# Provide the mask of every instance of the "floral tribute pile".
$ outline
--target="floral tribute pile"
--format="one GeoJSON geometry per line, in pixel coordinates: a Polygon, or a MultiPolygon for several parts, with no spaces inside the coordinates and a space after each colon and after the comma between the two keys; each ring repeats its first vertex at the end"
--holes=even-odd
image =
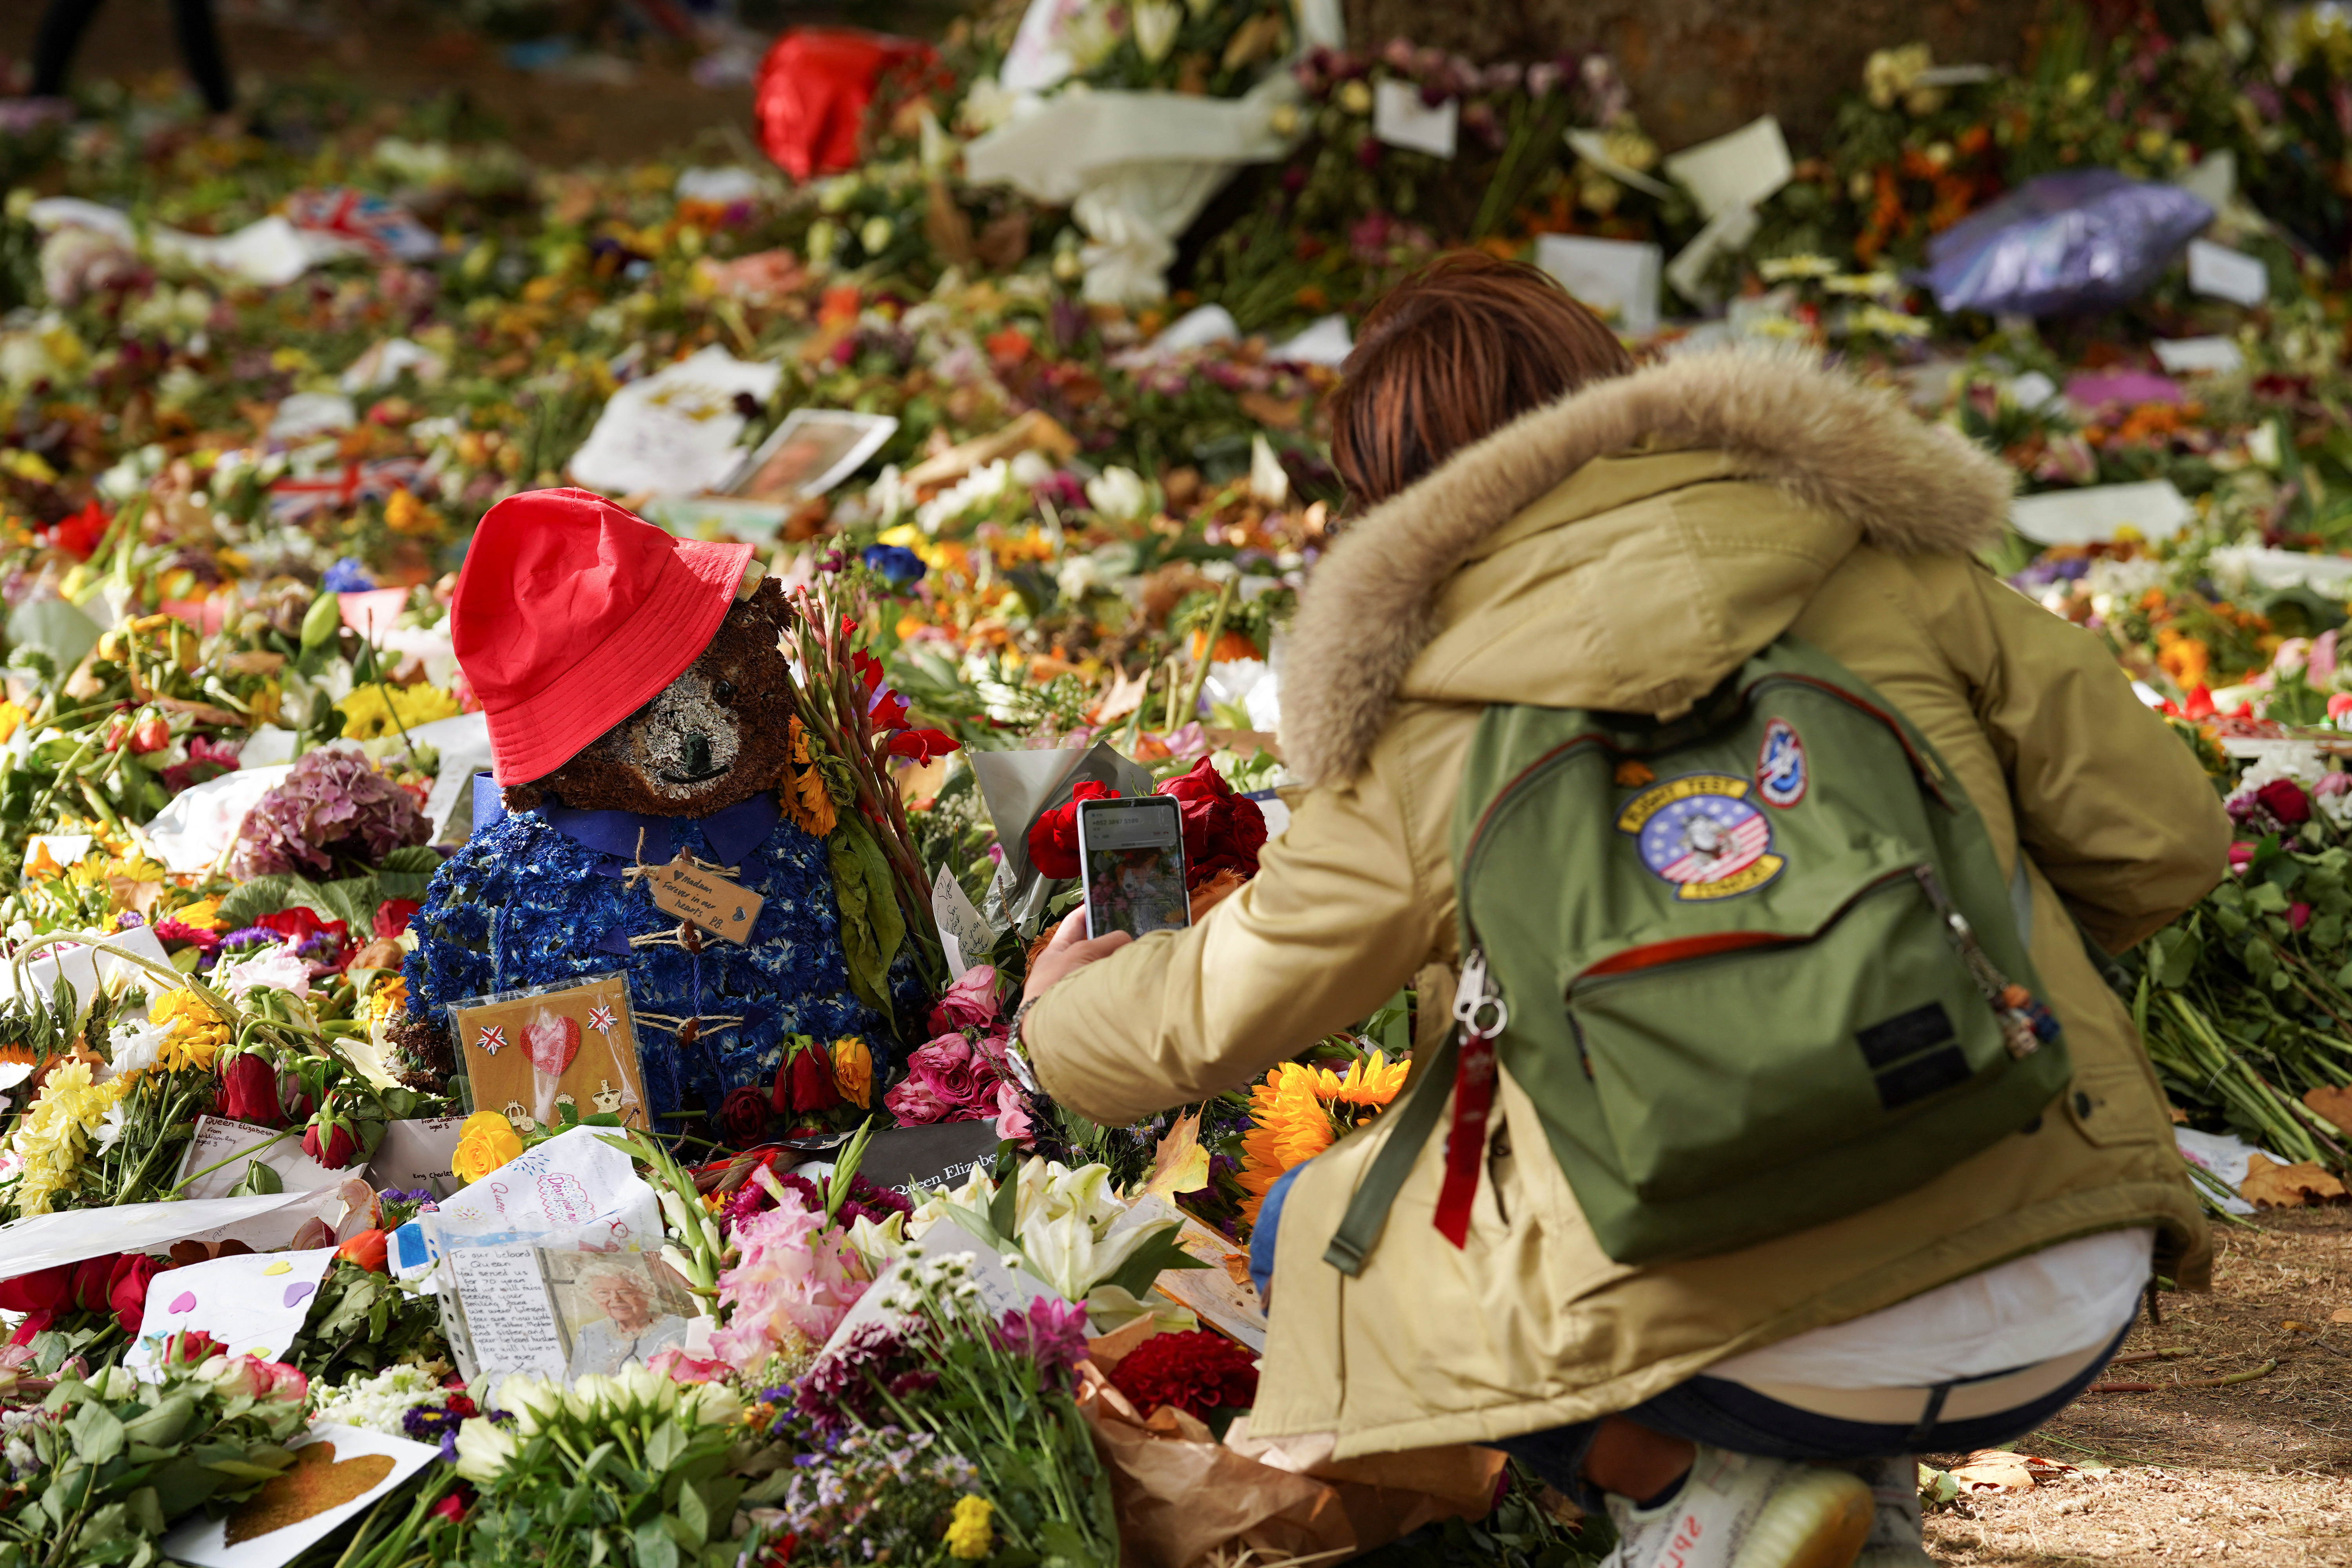
{"type": "MultiPolygon", "coordinates": [[[[2261,1202],[2336,1197],[2352,1160],[2352,659],[2338,657],[2352,597],[2344,203],[2352,29],[2325,6],[2287,18],[2215,0],[2209,33],[2171,39],[2131,0],[2055,5],[2015,72],[1942,71],[1922,46],[1883,49],[1787,178],[1727,223],[1678,177],[1605,55],[1473,63],[1398,40],[1301,41],[1285,6],[1091,0],[1060,7],[1067,91],[1167,90],[1263,106],[1270,148],[1120,300],[1103,297],[1103,241],[1067,208],[969,174],[971,151],[1028,114],[1013,11],[960,24],[795,178],[742,163],[535,168],[467,103],[393,104],[318,83],[267,89],[268,139],[230,134],[157,90],[0,113],[0,1566],[152,1563],[188,1520],[232,1515],[293,1468],[307,1427],[352,1427],[442,1453],[305,1552],[318,1568],[448,1563],[1109,1564],[1137,1497],[1136,1443],[1216,1443],[1255,1396],[1252,1352],[1160,1288],[1194,1259],[1168,1222],[1118,1225],[1148,1190],[1236,1247],[1279,1175],[1385,1111],[1402,1086],[1419,999],[1406,994],[1230,1093],[1132,1127],[1098,1127],[1016,1083],[1008,1031],[1034,944],[1077,903],[1075,802],[1114,789],[1093,775],[1023,822],[991,819],[988,753],[1113,747],[1180,805],[1195,914],[1245,883],[1281,822],[1281,649],[1299,589],[1346,514],[1323,415],[1353,327],[1381,289],[1452,246],[1539,260],[1566,239],[1655,246],[1676,264],[1643,355],[1740,341],[1838,357],[2008,459],[2027,499],[1996,569],[2053,613],[2093,629],[2207,766],[2240,831],[2227,880],[2118,975],[2189,1134],[2258,1148],[2261,1202]],[[433,1287],[402,1261],[401,1228],[596,1112],[544,1126],[469,1102],[455,1061],[404,1032],[413,919],[469,826],[481,721],[447,631],[454,576],[477,519],[506,494],[603,476],[608,490],[677,531],[746,538],[792,592],[798,704],[783,808],[814,835],[862,824],[874,976],[906,952],[925,985],[889,1040],[791,1037],[773,1077],[647,1135],[610,1128],[660,1199],[663,1256],[706,1320],[689,1342],[607,1377],[463,1381],[433,1287]],[[2077,167],[2198,184],[2242,266],[2226,293],[2175,263],[2126,306],[2042,321],[1946,311],[1913,279],[1938,237],[2027,181],[2077,167]],[[332,1254],[283,1349],[142,1339],[160,1279],[254,1251],[332,1254]],[[17,1268],[23,1237],[109,1208],[113,1227],[203,1194],[250,1203],[308,1190],[299,1220],[250,1239],[161,1222],[152,1244],[17,1268]],[[998,1152],[968,1182],[902,1194],[856,1174],[875,1131],[974,1122],[998,1152]],[[791,418],[832,414],[888,424],[845,472],[762,489],[753,472],[791,418]],[[1453,153],[1383,128],[1382,101],[1452,117],[1453,153]],[[196,1160],[200,1119],[245,1124],[275,1152],[196,1160]],[[421,1125],[437,1128],[448,1167],[374,1184],[421,1125]],[[948,966],[941,921],[961,901],[979,912],[948,966]]],[[[1485,1522],[1433,1527],[1416,1542],[1455,1562],[1571,1563],[1605,1551],[1510,1470],[1485,1522]]]]}

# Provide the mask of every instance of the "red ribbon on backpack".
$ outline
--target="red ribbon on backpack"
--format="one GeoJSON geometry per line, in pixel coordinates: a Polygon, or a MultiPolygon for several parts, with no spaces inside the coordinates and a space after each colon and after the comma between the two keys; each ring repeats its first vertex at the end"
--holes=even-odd
{"type": "Polygon", "coordinates": [[[1444,1150],[1444,1172],[1433,1224],[1458,1249],[1465,1245],[1493,1102],[1497,1070],[1495,1045],[1507,1020],[1507,1010],[1498,991],[1490,986],[1483,952],[1474,949],[1465,960],[1454,1001],[1454,1014],[1460,1026],[1459,1052],[1454,1079],[1453,1115],[1444,1150]]]}

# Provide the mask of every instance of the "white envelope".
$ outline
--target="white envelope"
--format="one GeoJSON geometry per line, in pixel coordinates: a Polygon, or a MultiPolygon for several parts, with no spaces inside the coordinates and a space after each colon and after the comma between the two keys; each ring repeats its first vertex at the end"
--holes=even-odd
{"type": "Polygon", "coordinates": [[[2270,287],[2267,268],[2259,258],[2212,241],[2199,239],[2189,244],[2189,279],[2191,289],[2200,295],[2221,299],[2248,307],[2260,305],[2269,298],[2270,287]]]}
{"type": "Polygon", "coordinates": [[[1657,245],[1586,237],[1546,234],[1538,237],[1535,262],[1579,300],[1614,322],[1628,335],[1642,336],[1656,331],[1659,319],[1659,288],[1663,254],[1657,245]]]}
{"type": "Polygon", "coordinates": [[[1454,158],[1457,145],[1459,100],[1449,97],[1433,107],[1424,104],[1419,89],[1407,82],[1389,79],[1376,84],[1372,133],[1382,142],[1447,160],[1454,158]]]}
{"type": "Polygon", "coordinates": [[[2194,514],[2189,503],[2169,481],[2158,480],[2057,490],[2017,498],[2012,504],[2011,523],[2023,537],[2044,545],[2093,543],[2114,540],[2119,528],[2128,525],[2151,542],[2178,535],[2194,514]]]}
{"type": "Polygon", "coordinates": [[[1664,171],[1689,190],[1702,215],[1713,220],[1738,207],[1758,205],[1787,184],[1793,174],[1793,163],[1777,118],[1768,114],[1735,132],[1671,155],[1664,161],[1664,171]]]}

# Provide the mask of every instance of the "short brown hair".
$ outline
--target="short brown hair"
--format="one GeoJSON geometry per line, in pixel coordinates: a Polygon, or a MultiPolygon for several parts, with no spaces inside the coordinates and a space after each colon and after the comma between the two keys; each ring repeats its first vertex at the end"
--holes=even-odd
{"type": "Polygon", "coordinates": [[[1355,508],[1372,506],[1401,491],[1456,453],[1518,416],[1597,380],[1632,372],[1634,361],[1607,325],[1544,271],[1475,250],[1444,256],[1392,289],[1366,315],[1330,404],[1334,460],[1355,508]]]}

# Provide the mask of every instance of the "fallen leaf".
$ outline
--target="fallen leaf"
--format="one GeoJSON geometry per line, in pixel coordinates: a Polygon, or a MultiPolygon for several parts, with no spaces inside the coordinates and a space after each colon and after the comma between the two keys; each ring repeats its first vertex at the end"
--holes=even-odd
{"type": "Polygon", "coordinates": [[[2312,1161],[2282,1166],[2259,1152],[2250,1153],[2246,1175],[2238,1187],[2241,1195],[2258,1207],[2294,1207],[2343,1200],[2347,1194],[2344,1184],[2312,1161]]]}
{"type": "Polygon", "coordinates": [[[2312,1324],[2296,1320],[2290,1319],[2283,1321],[2282,1327],[2284,1331],[2301,1333],[2315,1332],[2312,1324]]]}
{"type": "Polygon", "coordinates": [[[2319,1087],[2307,1090],[2303,1098],[2305,1104],[2317,1115],[2342,1131],[2352,1134],[2352,1089],[2337,1087],[2319,1087]]]}
{"type": "Polygon", "coordinates": [[[2352,1323],[2352,1309],[2337,1309],[2330,1312],[2329,1321],[2335,1323],[2352,1323]]]}
{"type": "Polygon", "coordinates": [[[1155,1153],[1153,1168],[1145,1186],[1146,1194],[1171,1198],[1180,1194],[1197,1191],[1208,1185],[1210,1163],[1207,1150],[1199,1142],[1199,1113],[1181,1118],[1160,1140],[1155,1153]]]}
{"type": "Polygon", "coordinates": [[[2033,1489],[2035,1481],[2030,1463],[2024,1456],[2004,1450],[1991,1449],[1974,1452],[1948,1473],[1962,1491],[1973,1493],[2012,1493],[2033,1489]]]}

